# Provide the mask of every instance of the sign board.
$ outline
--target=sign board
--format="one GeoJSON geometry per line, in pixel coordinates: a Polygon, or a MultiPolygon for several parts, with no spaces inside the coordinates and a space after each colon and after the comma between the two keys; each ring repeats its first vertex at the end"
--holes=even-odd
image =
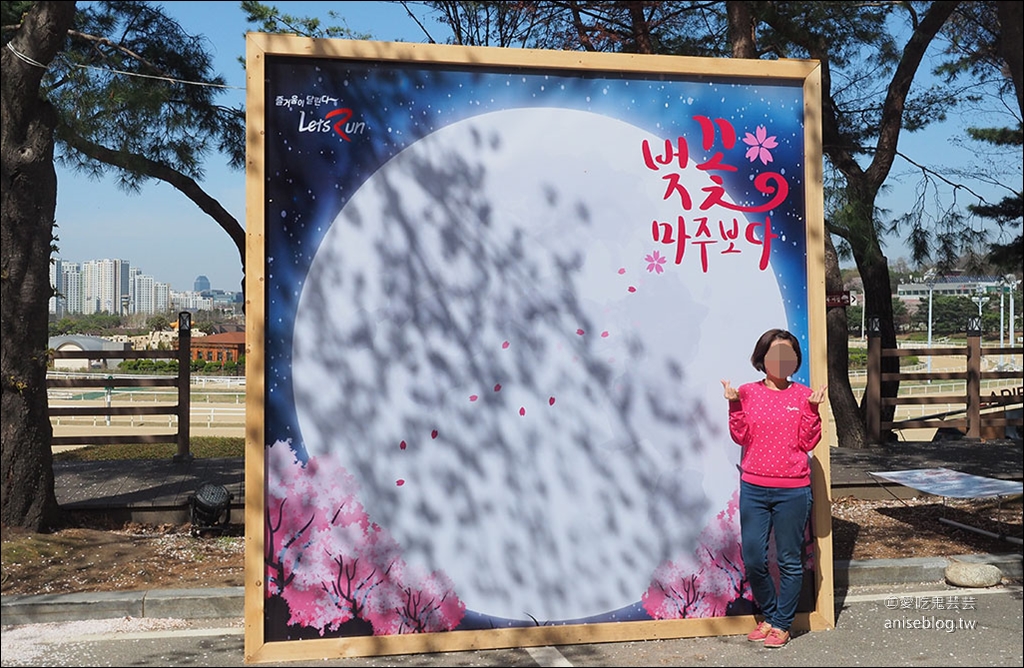
{"type": "MultiPolygon", "coordinates": [[[[824,280],[819,68],[816,62],[725,60],[311,39],[250,33],[248,38],[247,304],[246,661],[262,661],[747,633],[755,611],[739,558],[737,447],[729,438],[721,378],[738,384],[759,378],[748,357],[763,331],[782,326],[799,337],[806,362],[794,379],[817,387],[825,382],[824,280]]],[[[833,622],[827,435],[814,455],[815,529],[797,628],[828,628],[833,622]]]]}
{"type": "Polygon", "coordinates": [[[826,308],[841,307],[846,307],[852,304],[851,296],[849,291],[843,291],[839,293],[827,293],[826,298],[826,308]]]}

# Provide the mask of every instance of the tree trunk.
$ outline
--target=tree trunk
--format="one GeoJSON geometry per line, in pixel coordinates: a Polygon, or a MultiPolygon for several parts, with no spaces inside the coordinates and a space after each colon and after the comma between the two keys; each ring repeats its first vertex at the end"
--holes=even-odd
{"type": "MultiPolygon", "coordinates": [[[[878,137],[871,162],[866,169],[861,167],[850,148],[860,142],[845,136],[843,119],[835,114],[835,108],[828,104],[832,88],[828,65],[828,52],[823,44],[813,44],[810,53],[824,63],[823,89],[826,93],[822,117],[823,152],[846,178],[846,207],[844,239],[850,244],[864,286],[866,317],[867,322],[877,317],[883,350],[896,348],[896,332],[892,308],[892,292],[886,257],[883,253],[876,224],[875,203],[879,189],[887,178],[895,158],[908,94],[921,62],[931,43],[958,3],[954,1],[937,1],[929,5],[904,48],[888,87],[877,129],[878,137]]],[[[899,372],[899,359],[895,357],[882,358],[881,369],[883,373],[899,372]]],[[[897,397],[899,381],[881,383],[881,397],[897,397]]],[[[881,421],[891,421],[895,413],[895,406],[887,406],[881,412],[881,421]]],[[[863,400],[859,429],[865,429],[863,400]]],[[[891,440],[891,430],[883,430],[882,440],[891,440]]],[[[845,343],[835,342],[846,350],[845,343]]]]}
{"type": "Polygon", "coordinates": [[[0,247],[0,320],[2,357],[0,361],[2,420],[0,426],[0,524],[42,532],[54,527],[61,517],[55,494],[46,382],[48,327],[48,301],[52,293],[49,272],[56,202],[56,174],[53,161],[56,112],[41,94],[40,85],[45,69],[62,46],[76,10],[76,2],[35,2],[2,53],[2,121],[2,171],[0,187],[0,247]]]}
{"type": "MultiPolygon", "coordinates": [[[[897,348],[896,333],[892,307],[892,292],[887,261],[880,248],[873,246],[866,252],[859,252],[855,249],[854,254],[865,292],[865,318],[870,333],[870,323],[874,317],[878,319],[882,350],[897,348]]],[[[881,383],[881,398],[897,397],[899,389],[899,381],[886,381],[881,383]]],[[[883,357],[881,361],[881,371],[883,373],[899,373],[899,357],[883,357]]],[[[888,406],[881,408],[881,421],[892,421],[895,414],[895,406],[888,406]]],[[[891,440],[893,436],[891,430],[882,429],[882,442],[891,440]]],[[[861,416],[865,415],[864,399],[862,399],[861,416]]]]}
{"type": "MultiPolygon", "coordinates": [[[[847,316],[845,306],[826,308],[828,386],[829,401],[837,431],[838,447],[863,448],[868,446],[867,430],[850,383],[849,374],[849,337],[847,316]]],[[[825,277],[826,293],[840,293],[844,289],[838,257],[830,235],[825,234],[825,277]]]]}
{"type": "Polygon", "coordinates": [[[749,2],[742,0],[728,0],[726,3],[728,27],[728,39],[731,46],[733,58],[758,59],[755,31],[755,24],[751,7],[749,2]]]}
{"type": "Polygon", "coordinates": [[[1000,51],[1006,62],[1015,90],[1018,103],[1018,110],[1024,114],[1024,85],[1022,81],[1024,77],[1024,39],[1021,34],[1024,30],[1024,5],[1017,2],[996,2],[1000,25],[1000,32],[999,41],[1000,51]]]}

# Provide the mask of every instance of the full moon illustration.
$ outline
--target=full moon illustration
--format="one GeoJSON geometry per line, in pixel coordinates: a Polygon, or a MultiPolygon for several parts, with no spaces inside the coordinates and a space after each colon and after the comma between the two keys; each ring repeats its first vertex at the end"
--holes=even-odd
{"type": "Polygon", "coordinates": [[[743,214],[730,213],[727,221],[696,209],[711,179],[692,165],[677,171],[694,204],[691,211],[666,189],[669,164],[658,171],[645,165],[642,150],[645,139],[657,150],[666,138],[603,115],[560,108],[526,108],[477,115],[432,133],[391,158],[350,197],[321,242],[301,289],[292,345],[292,373],[302,445],[311,456],[330,453],[359,483],[357,496],[371,518],[399,543],[405,562],[425,570],[444,572],[469,610],[510,620],[571,621],[608,613],[640,601],[658,564],[693,554],[706,523],[724,508],[737,488],[740,449],[729,437],[721,379],[737,385],[755,378],[749,357],[759,334],[771,327],[787,327],[783,298],[771,268],[759,270],[761,246],[746,239],[743,214]],[[723,234],[737,215],[739,234],[734,240],[723,234]]]}

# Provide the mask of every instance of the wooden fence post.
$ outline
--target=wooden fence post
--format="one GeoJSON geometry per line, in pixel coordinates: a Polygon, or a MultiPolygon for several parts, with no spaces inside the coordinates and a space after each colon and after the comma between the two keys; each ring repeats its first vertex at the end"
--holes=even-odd
{"type": "Polygon", "coordinates": [[[967,431],[966,436],[970,439],[980,439],[981,435],[980,423],[981,419],[980,405],[981,401],[981,317],[970,316],[968,320],[967,329],[967,372],[966,385],[967,431]]]}
{"type": "Polygon", "coordinates": [[[182,310],[179,314],[178,325],[178,417],[177,452],[172,461],[188,461],[192,459],[190,451],[190,400],[191,326],[191,313],[182,310]]]}
{"type": "Polygon", "coordinates": [[[881,343],[880,321],[878,317],[870,317],[868,325],[867,383],[865,390],[866,425],[869,438],[876,444],[881,441],[881,343]]]}

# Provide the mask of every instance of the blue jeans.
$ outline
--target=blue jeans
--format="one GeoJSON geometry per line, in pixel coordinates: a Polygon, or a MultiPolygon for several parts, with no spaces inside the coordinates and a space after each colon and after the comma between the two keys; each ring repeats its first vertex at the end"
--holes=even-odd
{"type": "Polygon", "coordinates": [[[789,488],[762,487],[741,481],[739,502],[742,556],[746,574],[756,601],[766,621],[776,628],[788,631],[795,616],[803,581],[803,553],[805,533],[812,503],[811,487],[789,488]],[[768,568],[769,538],[773,531],[779,575],[778,590],[768,568]]]}

